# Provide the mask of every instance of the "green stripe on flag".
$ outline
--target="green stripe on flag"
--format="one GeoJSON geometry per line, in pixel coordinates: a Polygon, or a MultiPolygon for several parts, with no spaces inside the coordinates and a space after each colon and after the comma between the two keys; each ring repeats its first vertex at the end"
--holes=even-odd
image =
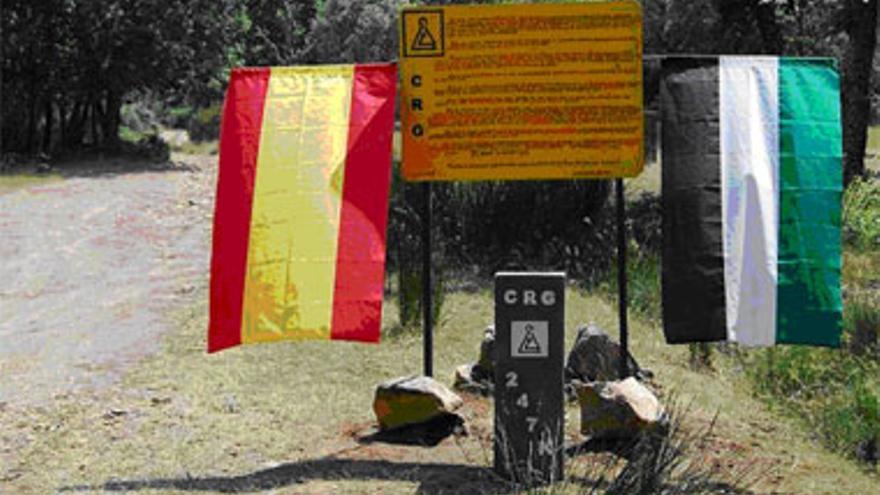
{"type": "Polygon", "coordinates": [[[833,60],[804,60],[781,58],[779,68],[780,128],[780,190],[777,311],[777,342],[835,346],[839,345],[842,316],[842,304],[840,288],[841,253],[840,240],[840,215],[842,188],[842,160],[839,79],[833,60]]]}

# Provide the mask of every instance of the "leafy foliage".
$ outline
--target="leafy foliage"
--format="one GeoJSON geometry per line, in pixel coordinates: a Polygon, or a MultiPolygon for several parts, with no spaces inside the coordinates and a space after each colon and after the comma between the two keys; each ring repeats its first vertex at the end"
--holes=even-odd
{"type": "Polygon", "coordinates": [[[306,56],[308,61],[316,63],[371,62],[383,62],[397,59],[398,50],[397,19],[397,11],[401,2],[397,0],[365,0],[354,2],[346,0],[327,0],[324,6],[324,14],[318,18],[312,31],[309,36],[309,47],[306,56]]]}
{"type": "Polygon", "coordinates": [[[858,249],[880,249],[880,180],[862,179],[853,180],[844,193],[842,214],[844,240],[852,246],[858,249]]]}
{"type": "MultiPolygon", "coordinates": [[[[880,428],[880,417],[878,413],[878,398],[880,394],[879,369],[877,361],[833,350],[801,347],[780,347],[750,353],[745,359],[748,363],[747,368],[757,389],[778,404],[804,419],[816,432],[819,439],[826,445],[849,456],[858,457],[864,444],[876,441],[880,428]]],[[[876,462],[876,458],[863,460],[876,462]]]]}
{"type": "Polygon", "coordinates": [[[864,173],[864,156],[866,132],[870,119],[872,96],[871,77],[875,79],[874,96],[878,78],[875,70],[878,6],[877,0],[833,0],[818,2],[798,0],[642,0],[645,17],[645,53],[736,54],[767,54],[835,57],[839,62],[841,73],[845,175],[846,182],[864,173]]]}
{"type": "Polygon", "coordinates": [[[177,98],[201,102],[215,101],[221,97],[227,68],[236,59],[229,47],[236,44],[236,6],[234,0],[90,0],[48,0],[37,2],[10,0],[3,5],[2,26],[3,69],[2,73],[3,149],[25,152],[117,143],[123,100],[134,91],[151,90],[175,94],[177,98]]]}
{"type": "Polygon", "coordinates": [[[306,47],[306,37],[318,11],[318,2],[312,1],[293,2],[286,0],[237,0],[238,12],[244,32],[241,47],[243,64],[251,66],[267,66],[292,65],[300,62],[306,47]]]}

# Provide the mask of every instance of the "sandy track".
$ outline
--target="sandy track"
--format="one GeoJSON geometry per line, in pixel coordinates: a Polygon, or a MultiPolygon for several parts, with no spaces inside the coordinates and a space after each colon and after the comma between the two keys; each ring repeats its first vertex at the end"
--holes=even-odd
{"type": "Polygon", "coordinates": [[[170,313],[190,301],[199,287],[206,285],[216,157],[174,157],[175,166],[169,170],[157,170],[157,166],[131,173],[75,173],[63,181],[33,186],[0,196],[0,375],[0,401],[13,405],[43,404],[59,393],[106,386],[120,377],[122,371],[157,348],[162,333],[170,327],[170,313]]]}

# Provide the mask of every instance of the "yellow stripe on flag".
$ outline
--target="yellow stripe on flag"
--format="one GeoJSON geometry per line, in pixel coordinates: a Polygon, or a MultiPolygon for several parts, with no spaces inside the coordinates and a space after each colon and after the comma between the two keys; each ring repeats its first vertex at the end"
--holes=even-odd
{"type": "Polygon", "coordinates": [[[287,340],[329,339],[332,313],[341,198],[347,147],[351,94],[354,66],[272,68],[266,99],[254,190],[242,317],[242,343],[287,340]]]}

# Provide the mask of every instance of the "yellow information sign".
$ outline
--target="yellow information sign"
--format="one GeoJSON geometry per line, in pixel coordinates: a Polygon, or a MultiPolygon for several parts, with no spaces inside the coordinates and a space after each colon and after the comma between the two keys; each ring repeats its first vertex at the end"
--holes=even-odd
{"type": "Polygon", "coordinates": [[[552,179],[632,177],[640,173],[643,166],[642,37],[641,7],[636,0],[572,4],[544,4],[488,5],[405,8],[400,15],[404,178],[415,181],[552,179]]]}

